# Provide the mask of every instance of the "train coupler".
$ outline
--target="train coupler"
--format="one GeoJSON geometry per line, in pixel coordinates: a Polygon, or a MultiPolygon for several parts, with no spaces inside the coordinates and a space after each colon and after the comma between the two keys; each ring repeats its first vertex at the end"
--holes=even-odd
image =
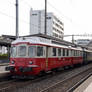
{"type": "Polygon", "coordinates": [[[14,71],[15,69],[15,67],[13,66],[9,66],[4,69],[7,71],[14,71]]]}

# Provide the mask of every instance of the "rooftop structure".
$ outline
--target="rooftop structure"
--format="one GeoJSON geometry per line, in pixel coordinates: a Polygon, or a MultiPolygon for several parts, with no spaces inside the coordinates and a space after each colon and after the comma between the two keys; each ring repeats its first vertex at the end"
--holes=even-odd
{"type": "Polygon", "coordinates": [[[75,41],[76,44],[85,46],[89,44],[91,40],[89,39],[79,39],[75,41]]]}

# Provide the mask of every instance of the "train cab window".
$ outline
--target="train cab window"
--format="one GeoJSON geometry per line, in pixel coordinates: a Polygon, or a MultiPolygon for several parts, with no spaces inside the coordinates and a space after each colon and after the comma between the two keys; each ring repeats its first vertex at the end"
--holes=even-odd
{"type": "Polygon", "coordinates": [[[29,46],[28,51],[28,56],[31,57],[35,57],[36,53],[36,47],[34,46],[29,46]]]}
{"type": "Polygon", "coordinates": [[[56,48],[53,48],[52,51],[52,56],[56,56],[56,48]]]}
{"type": "Polygon", "coordinates": [[[58,48],[58,56],[61,56],[61,48],[58,48]]]}
{"type": "Polygon", "coordinates": [[[37,56],[43,56],[43,47],[39,46],[37,48],[37,56]]]}
{"type": "Polygon", "coordinates": [[[17,49],[14,45],[12,48],[11,46],[11,52],[10,50],[11,56],[12,57],[16,57],[17,53],[17,49]]]}
{"type": "Polygon", "coordinates": [[[18,55],[21,56],[26,56],[26,46],[19,46],[18,49],[18,55]]]}

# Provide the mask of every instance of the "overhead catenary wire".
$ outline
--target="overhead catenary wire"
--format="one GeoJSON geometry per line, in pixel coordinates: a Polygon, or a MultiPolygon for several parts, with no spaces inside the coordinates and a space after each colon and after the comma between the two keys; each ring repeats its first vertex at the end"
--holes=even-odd
{"type": "MultiPolygon", "coordinates": [[[[47,2],[53,9],[56,10],[56,12],[57,12],[62,15],[63,18],[65,18],[71,22],[72,22],[72,19],[66,16],[59,10],[55,7],[48,0],[47,2]]],[[[29,8],[32,8],[32,6],[27,2],[25,0],[22,0],[29,8]]],[[[21,1],[21,0],[20,0],[21,1]]]]}
{"type": "Polygon", "coordinates": [[[13,3],[8,0],[7,2],[12,5],[15,5],[15,3],[13,3]]]}
{"type": "Polygon", "coordinates": [[[59,16],[61,13],[62,18],[64,18],[70,21],[71,23],[72,21],[72,19],[63,14],[63,13],[54,6],[48,1],[47,2],[55,11],[59,13],[59,16]]]}
{"type": "MultiPolygon", "coordinates": [[[[15,20],[15,17],[13,16],[11,16],[1,11],[0,10],[0,14],[4,15],[5,16],[15,20]]],[[[26,24],[30,24],[30,23],[22,19],[20,19],[20,21],[26,23],[26,24]]],[[[38,26],[34,24],[31,23],[32,25],[38,28],[38,26]]]]}
{"type": "Polygon", "coordinates": [[[23,1],[29,8],[33,8],[32,7],[29,3],[24,0],[23,1]]]}

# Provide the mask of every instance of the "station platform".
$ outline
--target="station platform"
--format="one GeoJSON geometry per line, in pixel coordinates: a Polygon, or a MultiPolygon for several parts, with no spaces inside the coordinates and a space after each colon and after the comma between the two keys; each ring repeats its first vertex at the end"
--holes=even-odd
{"type": "Polygon", "coordinates": [[[10,72],[9,71],[5,71],[5,67],[7,66],[0,66],[0,78],[10,76],[10,72]]]}
{"type": "Polygon", "coordinates": [[[72,92],[92,92],[92,76],[90,77],[86,80],[78,87],[72,92]]]}

